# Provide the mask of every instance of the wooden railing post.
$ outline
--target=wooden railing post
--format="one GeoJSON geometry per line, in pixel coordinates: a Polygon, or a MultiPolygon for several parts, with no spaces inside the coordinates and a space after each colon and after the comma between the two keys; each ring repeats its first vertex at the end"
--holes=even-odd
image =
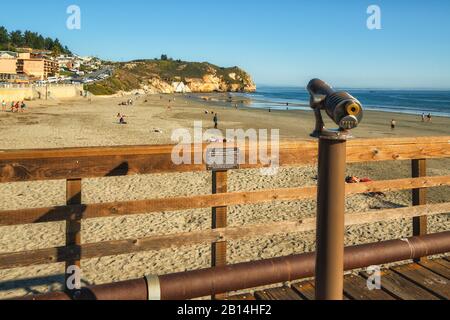
{"type": "MultiPolygon", "coordinates": [[[[211,263],[212,267],[223,266],[227,264],[227,243],[224,241],[220,241],[212,244],[211,257],[211,263]]],[[[214,194],[227,193],[227,183],[228,171],[212,171],[212,193],[214,194]]],[[[223,228],[227,227],[227,207],[212,207],[212,229],[223,228]]],[[[222,299],[227,296],[222,294],[211,297],[213,299],[222,299]]]]}
{"type": "MultiPolygon", "coordinates": [[[[427,216],[422,216],[413,218],[413,236],[421,236],[427,234],[427,216]]],[[[427,177],[427,168],[425,159],[418,160],[412,160],[412,178],[427,177]]],[[[412,198],[413,206],[425,205],[427,202],[427,189],[425,188],[412,189],[412,198]]],[[[417,260],[416,262],[418,262],[426,260],[426,257],[417,260]]]]}
{"type": "MultiPolygon", "coordinates": [[[[74,214],[66,219],[66,246],[76,247],[81,248],[81,219],[74,214]]],[[[74,180],[66,180],[66,205],[74,205],[81,204],[81,179],[76,179],[74,180]]],[[[81,261],[78,259],[71,259],[66,261],[65,266],[65,290],[68,292],[72,291],[68,286],[68,281],[71,274],[67,273],[69,267],[74,266],[81,268],[81,261]]],[[[75,254],[78,252],[74,252],[75,254]]]]}

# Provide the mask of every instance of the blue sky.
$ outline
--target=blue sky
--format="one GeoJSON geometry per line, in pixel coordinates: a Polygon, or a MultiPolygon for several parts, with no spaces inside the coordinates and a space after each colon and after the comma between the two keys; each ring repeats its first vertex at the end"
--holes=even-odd
{"type": "Polygon", "coordinates": [[[318,0],[314,1],[300,0],[230,0],[226,1],[200,0],[179,1],[145,0],[40,0],[23,0],[19,2],[1,1],[0,24],[10,29],[28,29],[39,32],[47,36],[57,37],[73,51],[82,55],[96,55],[104,59],[127,60],[138,58],[153,58],[165,53],[174,58],[192,61],[207,61],[223,66],[240,66],[249,72],[258,84],[304,86],[311,77],[320,77],[337,86],[344,87],[401,88],[450,88],[450,0],[409,1],[405,0],[341,0],[318,0]],[[372,4],[380,5],[382,16],[382,30],[370,30],[366,28],[367,7],[372,4]],[[74,4],[81,8],[81,30],[70,30],[66,29],[67,7],[74,4]]]}

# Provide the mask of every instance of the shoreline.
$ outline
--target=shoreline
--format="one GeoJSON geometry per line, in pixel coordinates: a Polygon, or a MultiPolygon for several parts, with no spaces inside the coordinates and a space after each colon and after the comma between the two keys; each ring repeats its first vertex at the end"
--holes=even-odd
{"type": "MultiPolygon", "coordinates": [[[[312,111],[298,110],[270,110],[250,107],[248,100],[239,99],[238,109],[233,108],[235,103],[226,101],[226,94],[211,95],[209,101],[202,100],[201,95],[166,94],[168,95],[145,95],[139,97],[133,106],[118,106],[121,102],[138,96],[75,98],[77,99],[40,100],[28,102],[26,113],[0,112],[0,128],[2,135],[0,142],[0,150],[35,149],[106,146],[168,144],[174,144],[171,138],[173,130],[184,127],[192,133],[195,121],[202,121],[205,130],[213,128],[212,112],[219,114],[219,130],[232,129],[280,129],[280,140],[299,140],[312,139],[310,135],[315,125],[315,119],[312,111]],[[117,113],[126,115],[128,124],[124,126],[118,124],[117,113]],[[171,110],[167,109],[170,101],[171,110]]],[[[439,136],[450,135],[449,118],[443,117],[434,117],[432,123],[422,122],[419,116],[406,114],[367,110],[362,123],[358,128],[352,131],[355,139],[398,137],[439,136]],[[397,125],[396,130],[391,130],[390,123],[392,119],[396,119],[397,125]]],[[[336,128],[335,124],[324,115],[325,124],[329,128],[336,128]]]]}

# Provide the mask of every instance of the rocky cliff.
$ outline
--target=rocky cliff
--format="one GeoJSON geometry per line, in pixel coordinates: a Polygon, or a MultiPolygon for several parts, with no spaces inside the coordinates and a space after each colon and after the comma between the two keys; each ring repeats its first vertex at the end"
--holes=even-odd
{"type": "Polygon", "coordinates": [[[200,92],[198,93],[219,92],[252,92],[256,91],[256,87],[249,74],[237,67],[223,68],[207,63],[202,63],[166,60],[139,60],[126,63],[117,63],[112,77],[100,82],[86,86],[86,89],[94,94],[101,95],[106,95],[137,90],[148,93],[200,92]]]}

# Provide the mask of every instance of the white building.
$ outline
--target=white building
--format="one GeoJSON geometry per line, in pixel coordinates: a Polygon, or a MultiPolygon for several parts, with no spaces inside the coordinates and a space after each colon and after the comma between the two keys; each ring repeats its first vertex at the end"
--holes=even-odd
{"type": "Polygon", "coordinates": [[[191,91],[191,90],[188,86],[183,83],[185,82],[173,82],[172,85],[174,89],[175,93],[190,93],[191,91]]]}

